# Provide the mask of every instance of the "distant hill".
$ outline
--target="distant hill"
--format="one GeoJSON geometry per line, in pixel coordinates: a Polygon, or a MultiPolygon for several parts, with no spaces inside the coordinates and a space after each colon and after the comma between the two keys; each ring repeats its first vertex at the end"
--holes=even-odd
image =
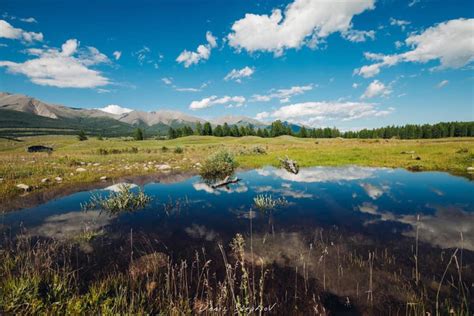
{"type": "MultiPolygon", "coordinates": [[[[146,135],[150,136],[167,133],[169,127],[178,128],[186,125],[194,128],[198,122],[204,124],[206,120],[177,111],[163,110],[147,112],[141,111],[133,111],[121,114],[116,114],[103,111],[99,109],[87,109],[46,103],[26,95],[5,93],[0,93],[0,136],[13,136],[47,134],[75,134],[80,130],[84,130],[87,134],[109,136],[129,136],[137,126],[144,129],[146,135]]],[[[209,121],[213,125],[222,125],[226,122],[230,125],[246,126],[251,125],[257,128],[266,128],[267,124],[245,116],[225,116],[209,121]]]]}
{"type": "Polygon", "coordinates": [[[226,123],[230,125],[245,126],[251,125],[256,128],[260,128],[265,127],[268,125],[264,123],[254,119],[244,116],[224,116],[213,120],[212,122],[216,125],[222,125],[226,123]]]}
{"type": "Polygon", "coordinates": [[[88,117],[97,118],[104,117],[116,119],[119,116],[99,110],[91,109],[74,108],[58,105],[48,104],[31,97],[19,94],[0,93],[0,109],[17,111],[54,119],[62,119],[67,118],[72,119],[76,119],[80,117],[88,117]]]}
{"type": "Polygon", "coordinates": [[[301,126],[296,124],[291,123],[286,121],[282,122],[283,125],[288,126],[289,126],[292,132],[296,134],[301,130],[301,126]]]}

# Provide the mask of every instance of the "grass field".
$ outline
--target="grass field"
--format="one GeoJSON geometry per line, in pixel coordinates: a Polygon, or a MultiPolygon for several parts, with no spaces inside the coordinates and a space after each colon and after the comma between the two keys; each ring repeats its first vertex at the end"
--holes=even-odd
{"type": "Polygon", "coordinates": [[[133,141],[115,138],[102,140],[94,138],[81,142],[74,136],[37,136],[22,138],[18,140],[0,139],[0,203],[5,204],[11,198],[23,194],[24,190],[17,188],[17,184],[27,184],[34,193],[53,187],[58,188],[96,182],[103,176],[110,180],[122,176],[147,174],[160,172],[160,165],[167,164],[172,170],[193,171],[198,172],[197,163],[201,162],[210,154],[222,148],[226,148],[233,152],[241,168],[255,168],[267,165],[278,165],[278,158],[287,156],[298,161],[301,167],[351,165],[403,168],[414,170],[438,170],[467,175],[467,168],[474,166],[474,138],[459,138],[424,140],[395,140],[373,139],[367,140],[345,139],[303,139],[286,136],[276,138],[264,139],[258,137],[220,138],[209,136],[193,136],[169,140],[155,140],[133,141]],[[54,147],[54,153],[27,153],[26,148],[32,145],[42,145],[54,147]],[[61,181],[54,180],[60,176],[61,181]]]}

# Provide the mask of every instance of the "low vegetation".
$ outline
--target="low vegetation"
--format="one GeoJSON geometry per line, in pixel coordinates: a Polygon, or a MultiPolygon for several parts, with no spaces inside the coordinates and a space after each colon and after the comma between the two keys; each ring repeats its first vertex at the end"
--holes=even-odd
{"type": "MultiPolygon", "coordinates": [[[[244,238],[238,234],[231,243],[228,255],[223,245],[219,244],[222,256],[220,262],[225,264],[225,276],[216,276],[212,261],[207,260],[204,253],[196,252],[195,261],[188,263],[184,260],[176,263],[170,262],[165,254],[154,252],[136,258],[130,257],[129,268],[118,272],[114,269],[108,271],[102,270],[96,273],[75,268],[74,264],[81,254],[75,246],[68,246],[58,242],[43,242],[33,243],[25,236],[7,246],[2,252],[0,267],[0,311],[7,314],[24,315],[85,315],[89,314],[108,315],[145,315],[149,314],[172,315],[217,314],[248,315],[251,309],[267,309],[272,306],[263,306],[267,273],[262,268],[251,271],[251,267],[246,258],[244,238]],[[86,279],[82,277],[84,273],[91,273],[86,279]]],[[[90,269],[93,264],[89,264],[85,269],[90,269]]]]}
{"type": "Polygon", "coordinates": [[[97,152],[100,155],[120,154],[129,153],[138,153],[138,148],[136,147],[130,147],[132,148],[115,149],[111,149],[99,148],[97,152]]]}
{"type": "Polygon", "coordinates": [[[88,138],[83,130],[82,130],[78,133],[78,137],[77,135],[79,141],[84,141],[88,140],[88,138]]]}
{"type": "Polygon", "coordinates": [[[182,154],[184,151],[184,149],[182,147],[178,146],[179,147],[175,147],[174,152],[174,153],[178,154],[182,154]]]}
{"type": "Polygon", "coordinates": [[[100,252],[111,252],[112,256],[107,259],[82,252],[78,244],[64,243],[56,240],[38,241],[22,234],[15,240],[8,239],[2,242],[0,268],[0,313],[7,315],[187,315],[254,315],[258,314],[295,315],[331,315],[340,312],[370,315],[383,315],[390,311],[396,315],[471,315],[472,300],[469,289],[472,273],[462,258],[461,250],[437,250],[432,253],[424,252],[415,275],[410,269],[412,250],[384,245],[377,248],[376,244],[357,238],[342,236],[338,227],[316,230],[313,237],[306,241],[301,240],[296,232],[280,232],[270,236],[266,234],[244,235],[236,234],[227,246],[219,242],[215,246],[195,252],[193,257],[187,260],[173,260],[149,239],[135,245],[132,235],[126,236],[113,249],[105,249],[111,240],[106,235],[93,238],[92,243],[100,252]],[[121,264],[117,265],[117,255],[121,264]]]}
{"type": "Polygon", "coordinates": [[[257,209],[258,209],[264,212],[268,212],[273,210],[279,206],[282,206],[287,204],[288,203],[284,198],[280,198],[276,199],[272,197],[274,196],[262,194],[261,195],[257,195],[254,199],[254,203],[257,209]]]}
{"type": "Polygon", "coordinates": [[[207,158],[202,165],[200,172],[201,177],[206,180],[221,180],[233,174],[237,166],[237,162],[236,162],[234,157],[229,151],[225,150],[220,150],[207,158]]]}
{"type": "Polygon", "coordinates": [[[0,139],[0,210],[8,209],[10,199],[25,193],[16,186],[21,183],[30,186],[32,193],[53,188],[61,191],[68,188],[100,181],[105,175],[109,181],[128,175],[144,175],[161,171],[157,166],[165,164],[182,172],[198,173],[205,159],[219,150],[225,150],[235,154],[234,160],[241,168],[259,168],[266,165],[279,166],[278,158],[287,156],[297,161],[300,167],[353,165],[403,168],[424,171],[434,170],[447,171],[468,176],[467,168],[474,167],[474,138],[460,138],[417,140],[379,139],[317,139],[282,136],[274,138],[263,138],[250,136],[237,138],[232,137],[192,136],[169,140],[150,140],[137,141],[120,138],[106,138],[99,140],[91,137],[86,141],[80,141],[74,136],[37,136],[15,139],[0,139]],[[55,148],[51,154],[26,152],[26,147],[40,145],[55,148]],[[177,147],[182,148],[183,152],[178,154],[174,152],[177,147]],[[77,168],[85,168],[85,172],[76,172],[77,168]]]}
{"type": "Polygon", "coordinates": [[[110,193],[109,197],[105,197],[100,194],[96,194],[92,196],[89,202],[81,206],[85,210],[98,210],[105,211],[111,214],[115,214],[120,213],[126,211],[134,211],[145,208],[152,199],[144,193],[141,189],[136,193],[131,190],[130,186],[124,184],[118,185],[118,191],[110,193]]]}

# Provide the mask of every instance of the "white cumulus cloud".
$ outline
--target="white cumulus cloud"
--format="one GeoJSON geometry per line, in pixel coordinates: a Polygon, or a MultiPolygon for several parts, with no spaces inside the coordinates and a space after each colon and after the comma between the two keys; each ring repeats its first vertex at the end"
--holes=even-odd
{"type": "Polygon", "coordinates": [[[379,96],[387,96],[392,92],[391,89],[381,82],[377,80],[373,80],[369,85],[361,97],[363,99],[367,98],[371,98],[379,96]]]}
{"type": "Polygon", "coordinates": [[[171,85],[172,83],[172,78],[168,77],[164,77],[160,80],[163,80],[161,81],[167,85],[171,85]]]}
{"type": "Polygon", "coordinates": [[[369,53],[365,53],[365,57],[370,60],[377,62],[354,70],[354,74],[360,75],[366,78],[372,77],[378,74],[383,67],[390,67],[402,62],[407,62],[426,63],[432,61],[438,61],[439,65],[431,70],[439,70],[449,68],[461,68],[474,61],[474,40],[472,40],[474,32],[474,19],[465,19],[461,18],[444,22],[429,28],[419,34],[410,35],[405,41],[406,46],[412,49],[404,53],[388,55],[369,53]]]}
{"type": "Polygon", "coordinates": [[[212,48],[215,48],[217,45],[217,39],[213,36],[211,32],[207,31],[206,36],[207,44],[197,46],[196,52],[185,50],[175,59],[179,63],[183,63],[186,68],[187,68],[194,64],[198,64],[200,61],[209,59],[211,54],[212,48]]]}
{"type": "Polygon", "coordinates": [[[20,21],[27,23],[37,23],[37,20],[35,18],[31,17],[27,18],[20,18],[20,21]]]}
{"type": "Polygon", "coordinates": [[[265,112],[259,113],[261,118],[265,118],[274,120],[278,119],[283,121],[287,121],[299,124],[303,124],[309,126],[313,126],[320,125],[329,121],[349,121],[357,119],[373,117],[382,117],[390,114],[394,111],[393,107],[386,110],[382,110],[377,107],[376,104],[363,102],[349,102],[327,101],[317,101],[315,102],[309,102],[299,103],[283,106],[270,113],[265,112]]]}
{"type": "Polygon", "coordinates": [[[395,26],[399,26],[402,30],[403,31],[405,30],[407,26],[411,24],[411,22],[404,20],[397,19],[393,18],[390,18],[390,25],[395,26]]]}
{"type": "Polygon", "coordinates": [[[232,106],[238,107],[242,106],[245,102],[246,101],[245,97],[241,96],[226,96],[220,97],[220,98],[214,95],[206,98],[204,98],[201,100],[190,102],[192,103],[188,106],[191,110],[195,110],[202,109],[214,106],[215,105],[224,105],[228,107],[234,107],[232,106]]]}
{"type": "Polygon", "coordinates": [[[263,120],[269,117],[270,115],[270,113],[265,111],[266,112],[261,112],[256,114],[255,119],[258,120],[263,120]]]}
{"type": "Polygon", "coordinates": [[[439,89],[444,87],[450,82],[447,80],[443,80],[437,84],[437,88],[439,88],[439,89]]]}
{"type": "Polygon", "coordinates": [[[346,39],[352,42],[364,42],[368,39],[374,40],[375,38],[375,31],[371,30],[372,31],[368,31],[352,30],[352,29],[342,33],[342,36],[346,39]]]}
{"type": "Polygon", "coordinates": [[[94,70],[88,67],[96,65],[110,62],[106,56],[93,47],[87,47],[83,49],[79,49],[79,42],[75,39],[70,39],[62,45],[61,50],[54,48],[34,48],[26,50],[28,54],[36,57],[20,63],[9,61],[0,61],[0,67],[6,67],[8,71],[13,74],[22,74],[28,77],[35,84],[46,86],[53,86],[63,88],[91,88],[108,85],[111,81],[103,75],[100,71],[94,70]]]}
{"type": "Polygon", "coordinates": [[[312,84],[301,86],[293,86],[289,88],[283,89],[273,89],[269,91],[269,93],[263,95],[257,94],[253,95],[251,101],[256,102],[268,102],[274,99],[279,99],[281,103],[286,103],[290,101],[291,97],[303,94],[313,89],[314,85],[312,84]]]}
{"type": "Polygon", "coordinates": [[[252,76],[255,71],[255,69],[247,66],[241,69],[234,69],[225,76],[224,80],[228,81],[229,80],[233,80],[239,83],[240,83],[243,78],[247,78],[252,76]]]}
{"type": "Polygon", "coordinates": [[[121,58],[122,52],[120,51],[115,51],[114,50],[113,55],[115,59],[115,60],[119,60],[121,58]]]}
{"type": "Polygon", "coordinates": [[[41,33],[31,32],[25,31],[22,29],[13,27],[11,24],[4,20],[0,20],[0,38],[15,39],[21,40],[25,42],[30,43],[37,41],[41,42],[42,40],[43,42],[43,34],[41,33]]]}
{"type": "Polygon", "coordinates": [[[121,115],[122,114],[128,113],[134,111],[131,109],[122,107],[118,105],[111,104],[107,106],[102,108],[97,108],[97,110],[101,110],[101,111],[113,114],[121,115]]]}
{"type": "Polygon", "coordinates": [[[232,25],[232,31],[227,37],[230,46],[240,50],[244,49],[250,52],[261,51],[272,52],[277,56],[281,55],[286,49],[297,49],[304,45],[315,47],[327,37],[335,32],[346,33],[352,29],[352,18],[356,15],[374,8],[375,0],[360,0],[356,1],[348,0],[331,1],[323,0],[296,0],[287,6],[283,12],[279,9],[274,9],[270,15],[247,14],[232,25]]]}

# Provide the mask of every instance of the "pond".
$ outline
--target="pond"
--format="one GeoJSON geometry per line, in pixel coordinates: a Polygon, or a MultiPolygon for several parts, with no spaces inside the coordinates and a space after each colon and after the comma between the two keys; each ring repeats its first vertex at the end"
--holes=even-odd
{"type": "Polygon", "coordinates": [[[359,313],[370,308],[385,312],[387,307],[402,311],[409,306],[416,308],[418,282],[425,282],[425,292],[431,305],[439,289],[443,300],[447,297],[458,303],[472,306],[470,299],[474,277],[474,183],[467,179],[440,172],[423,172],[413,173],[402,169],[346,167],[316,167],[301,169],[297,175],[271,167],[239,172],[235,175],[241,180],[237,183],[215,189],[195,176],[172,183],[153,182],[139,185],[132,183],[128,184],[133,192],[140,188],[153,199],[144,210],[111,215],[99,210],[83,211],[81,206],[97,194],[106,195],[118,190],[120,184],[112,184],[106,188],[76,193],[30,208],[6,213],[0,216],[0,230],[10,239],[19,233],[43,240],[58,240],[74,243],[85,231],[95,238],[79,241],[81,252],[103,268],[126,269],[133,258],[154,251],[165,253],[174,261],[185,260],[192,261],[196,254],[203,252],[217,264],[222,261],[222,250],[218,245],[229,245],[238,232],[246,239],[246,252],[252,251],[252,262],[259,266],[268,266],[273,273],[268,286],[280,286],[268,303],[275,303],[282,313],[287,302],[304,304],[316,291],[320,297],[321,307],[331,311],[347,311],[359,313]],[[457,278],[460,268],[467,292],[455,291],[447,285],[439,285],[445,269],[457,278]],[[282,202],[271,210],[258,209],[254,200],[258,195],[282,202]],[[462,260],[458,269],[449,262],[457,248],[456,259],[462,260]]]}

